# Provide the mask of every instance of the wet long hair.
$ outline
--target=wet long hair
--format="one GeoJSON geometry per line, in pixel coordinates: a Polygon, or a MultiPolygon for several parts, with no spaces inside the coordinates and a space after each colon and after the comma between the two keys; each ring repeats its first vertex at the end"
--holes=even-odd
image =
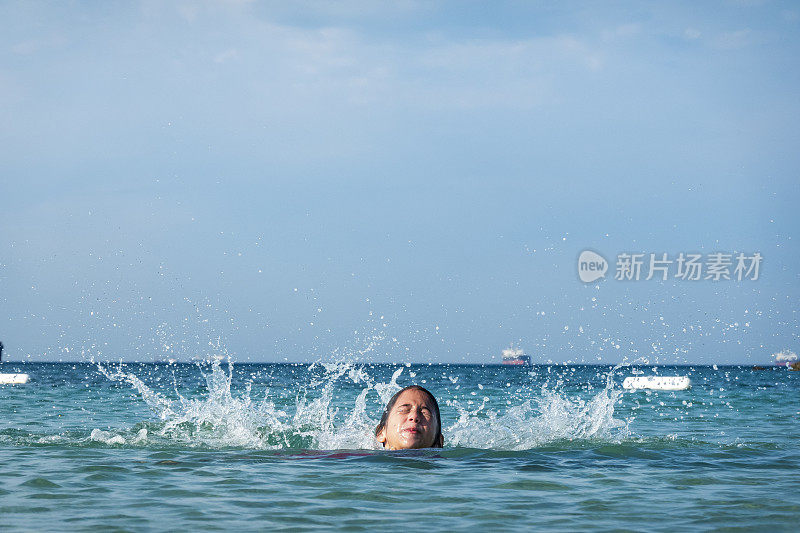
{"type": "Polygon", "coordinates": [[[380,421],[375,430],[376,438],[386,426],[389,415],[401,394],[408,390],[416,390],[421,392],[427,396],[431,405],[434,417],[437,423],[437,433],[431,447],[435,448],[439,448],[443,447],[443,439],[441,419],[438,403],[432,393],[423,387],[416,385],[412,385],[404,388],[394,394],[387,404],[380,421]]]}

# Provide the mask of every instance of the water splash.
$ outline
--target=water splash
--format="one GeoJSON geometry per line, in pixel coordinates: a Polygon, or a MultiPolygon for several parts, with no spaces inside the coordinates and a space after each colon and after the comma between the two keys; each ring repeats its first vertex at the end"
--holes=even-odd
{"type": "MultiPolygon", "coordinates": [[[[324,450],[353,449],[378,449],[373,431],[383,408],[394,393],[402,388],[397,382],[402,376],[405,367],[397,368],[388,382],[376,382],[364,367],[345,360],[315,364],[305,368],[306,380],[301,377],[296,381],[302,384],[292,398],[285,390],[274,393],[267,389],[262,400],[253,400],[252,383],[248,382],[241,393],[232,393],[233,363],[228,361],[226,370],[220,360],[213,360],[207,370],[198,365],[207,390],[197,398],[186,398],[173,380],[175,399],[151,388],[141,379],[121,366],[112,371],[98,364],[99,371],[110,380],[129,383],[162,422],[145,425],[123,434],[95,429],[90,437],[92,441],[114,445],[154,443],[160,441],[173,445],[259,449],[305,449],[324,450]]],[[[614,419],[615,406],[624,392],[614,386],[612,370],[607,377],[605,386],[588,399],[571,397],[560,388],[546,385],[525,399],[517,401],[502,411],[487,408],[488,397],[476,408],[453,399],[439,398],[459,415],[453,424],[447,424],[448,415],[443,413],[446,446],[506,450],[526,450],[562,440],[595,439],[619,441],[629,436],[628,421],[614,419]]]]}
{"type": "MultiPolygon", "coordinates": [[[[372,432],[377,422],[367,414],[367,396],[376,386],[362,368],[345,362],[322,363],[323,376],[312,379],[309,386],[300,390],[294,400],[294,413],[277,407],[275,402],[286,398],[271,398],[269,389],[261,401],[251,399],[252,385],[247,383],[243,392],[237,395],[232,392],[233,363],[229,361],[225,372],[220,360],[212,360],[209,372],[197,365],[205,381],[207,393],[199,398],[187,398],[175,388],[176,400],[153,390],[134,373],[126,371],[122,366],[112,371],[98,363],[98,370],[109,379],[130,384],[141,396],[148,406],[164,423],[149,434],[137,434],[137,439],[129,439],[97,430],[92,433],[92,440],[112,444],[139,443],[150,437],[160,438],[192,446],[237,447],[263,449],[367,449],[377,447],[372,432]],[[335,404],[337,386],[346,381],[365,386],[356,398],[348,414],[342,418],[335,404]]],[[[379,391],[396,388],[397,373],[390,384],[376,384],[379,391]]],[[[307,371],[313,372],[316,366],[312,365],[307,371]]]]}
{"type": "Polygon", "coordinates": [[[173,409],[173,402],[162,394],[154,391],[143,382],[139,377],[132,373],[123,371],[123,366],[122,364],[113,372],[102,365],[102,363],[97,363],[97,368],[104,376],[113,381],[121,381],[128,382],[131,386],[137,390],[144,400],[153,411],[157,413],[162,420],[175,416],[175,412],[173,409]]]}
{"type": "Polygon", "coordinates": [[[458,420],[444,432],[450,445],[483,449],[526,450],[562,440],[599,439],[619,442],[630,436],[629,425],[631,421],[614,419],[615,407],[624,393],[614,383],[614,369],[606,377],[606,385],[587,401],[579,397],[571,398],[556,385],[552,390],[547,384],[541,387],[539,396],[527,399],[503,412],[487,409],[487,398],[476,408],[470,410],[457,401],[450,401],[446,404],[456,409],[459,414],[458,420]]]}

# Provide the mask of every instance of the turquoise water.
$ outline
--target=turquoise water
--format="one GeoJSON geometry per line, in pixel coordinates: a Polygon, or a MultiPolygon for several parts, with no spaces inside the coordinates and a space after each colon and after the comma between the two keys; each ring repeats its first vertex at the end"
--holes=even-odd
{"type": "Polygon", "coordinates": [[[469,528],[573,530],[796,530],[800,517],[798,439],[800,373],[777,369],[759,371],[746,367],[648,367],[552,366],[516,367],[453,365],[362,365],[342,362],[323,365],[223,364],[1,364],[0,372],[27,372],[32,380],[26,385],[0,386],[0,514],[3,530],[69,529],[178,530],[338,529],[367,530],[397,526],[415,530],[465,530],[469,528]],[[400,387],[417,382],[434,392],[441,406],[446,444],[443,450],[391,452],[376,449],[371,434],[387,398],[400,387]],[[693,389],[678,392],[621,391],[622,378],[636,373],[691,376],[693,389]]]}

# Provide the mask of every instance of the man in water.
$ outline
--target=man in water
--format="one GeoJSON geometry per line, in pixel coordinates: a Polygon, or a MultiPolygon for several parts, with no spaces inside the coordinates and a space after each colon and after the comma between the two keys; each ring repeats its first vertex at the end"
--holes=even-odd
{"type": "Polygon", "coordinates": [[[3,346],[2,342],[0,342],[0,362],[2,362],[2,356],[3,346]]]}
{"type": "Polygon", "coordinates": [[[386,448],[392,450],[443,447],[443,436],[441,432],[441,422],[438,404],[433,395],[427,390],[420,386],[412,385],[401,390],[390,399],[375,432],[376,440],[386,448]]]}

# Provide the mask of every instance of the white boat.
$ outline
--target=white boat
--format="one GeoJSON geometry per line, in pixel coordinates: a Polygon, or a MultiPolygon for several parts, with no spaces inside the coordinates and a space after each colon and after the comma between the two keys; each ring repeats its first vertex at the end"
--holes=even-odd
{"type": "Polygon", "coordinates": [[[644,389],[676,391],[689,389],[691,386],[691,380],[686,376],[631,376],[624,379],[623,384],[623,388],[630,390],[640,390],[644,389]]]}
{"type": "Polygon", "coordinates": [[[0,384],[26,384],[29,380],[29,375],[22,373],[0,373],[0,384]]]}

